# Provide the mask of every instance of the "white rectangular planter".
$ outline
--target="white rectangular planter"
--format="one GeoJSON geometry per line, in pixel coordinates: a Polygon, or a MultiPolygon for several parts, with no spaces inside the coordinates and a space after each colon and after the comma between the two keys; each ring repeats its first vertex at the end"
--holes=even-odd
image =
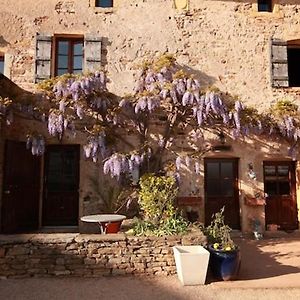
{"type": "Polygon", "coordinates": [[[183,285],[201,285],[205,284],[206,277],[209,259],[210,253],[205,249],[201,246],[174,246],[173,249],[175,260],[178,277],[183,285]]]}

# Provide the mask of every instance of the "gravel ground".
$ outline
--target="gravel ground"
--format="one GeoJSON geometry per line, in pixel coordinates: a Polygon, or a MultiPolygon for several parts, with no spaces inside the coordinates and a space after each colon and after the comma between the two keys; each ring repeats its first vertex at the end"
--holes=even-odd
{"type": "Polygon", "coordinates": [[[166,278],[151,278],[145,279],[133,277],[125,277],[103,278],[98,279],[86,278],[82,279],[78,278],[37,278],[0,280],[0,299],[11,300],[61,300],[82,300],[89,299],[112,300],[116,299],[121,300],[133,300],[138,299],[149,300],[155,299],[157,300],[170,299],[174,300],[195,299],[207,300],[238,299],[248,300],[259,299],[281,300],[285,298],[291,300],[295,299],[300,299],[300,289],[291,288],[289,289],[256,289],[226,288],[212,284],[201,286],[182,286],[174,276],[166,278]]]}

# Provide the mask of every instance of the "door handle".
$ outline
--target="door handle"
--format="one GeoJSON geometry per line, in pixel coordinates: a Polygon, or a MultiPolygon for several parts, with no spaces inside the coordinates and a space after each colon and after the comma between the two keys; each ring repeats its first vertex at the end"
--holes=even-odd
{"type": "Polygon", "coordinates": [[[4,194],[10,194],[12,192],[10,190],[6,190],[5,189],[4,194]]]}

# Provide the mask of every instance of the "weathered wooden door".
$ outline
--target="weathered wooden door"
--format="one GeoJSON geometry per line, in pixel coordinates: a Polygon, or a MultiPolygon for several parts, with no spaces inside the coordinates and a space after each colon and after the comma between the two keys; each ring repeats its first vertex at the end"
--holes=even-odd
{"type": "Polygon", "coordinates": [[[26,146],[24,142],[6,141],[5,148],[5,158],[4,171],[3,190],[1,222],[1,231],[4,233],[11,233],[24,232],[38,228],[39,212],[40,171],[40,157],[33,156],[30,151],[26,150],[26,146]]]}
{"type": "Polygon", "coordinates": [[[271,224],[278,224],[280,229],[285,230],[298,229],[297,213],[296,192],[295,167],[295,163],[287,161],[266,161],[264,164],[264,190],[266,194],[266,208],[265,212],[266,216],[266,225],[271,224]]]}
{"type": "Polygon", "coordinates": [[[75,145],[52,145],[47,147],[45,156],[44,189],[43,212],[42,220],[43,226],[67,226],[78,225],[79,190],[79,146],[75,145]]]}
{"type": "Polygon", "coordinates": [[[212,215],[220,210],[225,205],[224,218],[225,216],[225,223],[234,229],[240,229],[239,197],[238,188],[238,159],[205,159],[205,221],[206,225],[210,224],[212,215]]]}

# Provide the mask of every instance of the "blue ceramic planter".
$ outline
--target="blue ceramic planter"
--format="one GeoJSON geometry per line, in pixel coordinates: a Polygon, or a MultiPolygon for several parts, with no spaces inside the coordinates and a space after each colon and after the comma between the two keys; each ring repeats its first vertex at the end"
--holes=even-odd
{"type": "Polygon", "coordinates": [[[212,247],[213,246],[209,244],[208,249],[210,253],[210,258],[209,265],[213,275],[215,278],[220,279],[226,281],[235,279],[237,276],[239,271],[241,259],[241,257],[239,249],[228,251],[217,250],[212,247]]]}

